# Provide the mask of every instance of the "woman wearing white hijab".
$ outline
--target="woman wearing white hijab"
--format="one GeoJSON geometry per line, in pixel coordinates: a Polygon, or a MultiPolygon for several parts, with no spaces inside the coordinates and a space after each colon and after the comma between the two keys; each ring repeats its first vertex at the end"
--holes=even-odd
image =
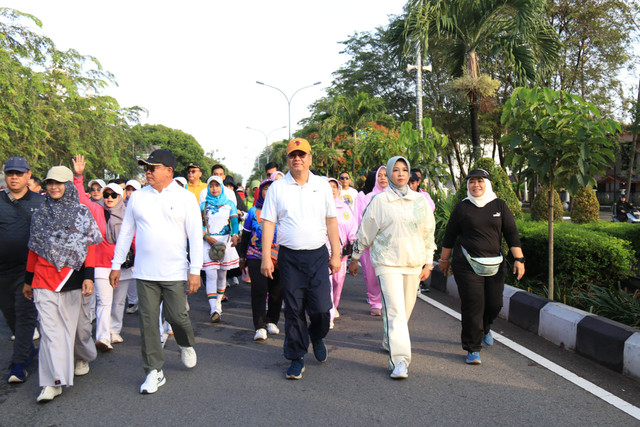
{"type": "Polygon", "coordinates": [[[515,259],[513,272],[519,280],[525,272],[524,259],[514,218],[506,203],[493,192],[489,173],[483,169],[474,169],[467,175],[467,197],[454,208],[446,228],[439,266],[442,271],[446,271],[451,263],[461,300],[462,326],[461,339],[463,349],[467,351],[466,364],[481,364],[479,353],[483,345],[490,346],[494,343],[490,328],[502,308],[502,298],[506,273],[506,264],[501,255],[501,242],[504,237],[515,259]],[[455,244],[452,260],[451,254],[455,244]]]}
{"type": "Polygon", "coordinates": [[[356,238],[349,270],[352,275],[356,275],[358,270],[358,260],[366,248],[370,248],[370,256],[382,293],[382,311],[384,331],[383,345],[389,352],[389,366],[392,370],[391,378],[398,379],[408,378],[408,367],[411,361],[411,345],[408,324],[417,296],[419,282],[429,277],[433,264],[435,221],[432,210],[423,196],[409,189],[408,185],[410,166],[408,160],[400,156],[389,159],[386,168],[390,177],[388,188],[375,196],[366,208],[356,238]]]}

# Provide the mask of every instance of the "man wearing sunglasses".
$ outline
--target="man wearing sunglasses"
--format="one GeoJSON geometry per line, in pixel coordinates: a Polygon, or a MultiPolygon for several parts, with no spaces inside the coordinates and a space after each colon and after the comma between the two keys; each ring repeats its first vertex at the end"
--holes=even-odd
{"type": "Polygon", "coordinates": [[[188,183],[186,188],[198,199],[202,191],[207,188],[207,184],[201,181],[202,173],[202,169],[200,165],[194,162],[190,162],[187,167],[187,179],[188,183]]]}
{"type": "Polygon", "coordinates": [[[270,279],[275,268],[271,259],[271,249],[275,229],[277,224],[278,263],[285,304],[285,328],[284,355],[292,363],[285,375],[289,379],[300,379],[305,368],[304,357],[311,341],[315,358],[319,363],[327,360],[327,351],[324,339],[329,330],[331,301],[329,273],[336,273],[341,267],[340,251],[335,204],[331,188],[327,180],[310,172],[312,157],[310,145],[304,138],[293,138],[287,146],[287,161],[289,172],[270,186],[264,202],[261,216],[263,220],[261,273],[270,279]],[[328,235],[331,248],[331,257],[326,246],[328,235]]]}
{"type": "Polygon", "coordinates": [[[27,380],[27,367],[37,353],[32,342],[37,321],[37,313],[34,303],[23,296],[22,289],[24,282],[30,233],[31,216],[40,206],[45,197],[29,190],[28,183],[31,176],[30,164],[24,157],[11,157],[6,162],[4,170],[7,188],[0,191],[0,251],[0,308],[12,333],[15,337],[10,372],[8,378],[8,383],[21,383],[27,380]]]}
{"type": "Polygon", "coordinates": [[[147,160],[138,160],[139,164],[144,166],[148,185],[132,194],[129,200],[116,245],[110,278],[111,286],[118,286],[121,266],[125,260],[135,234],[136,238],[136,248],[134,277],[136,281],[139,308],[143,366],[147,375],[145,382],[140,386],[140,394],[154,394],[166,381],[163,371],[164,357],[159,330],[159,304],[163,302],[163,311],[167,320],[171,324],[176,342],[180,346],[182,363],[188,368],[193,368],[198,361],[194,348],[195,338],[189,317],[184,289],[187,284],[187,294],[194,294],[200,286],[200,273],[203,257],[202,223],[198,203],[190,193],[173,180],[176,161],[172,153],[164,148],[152,152],[147,160]],[[189,247],[191,263],[187,260],[187,240],[189,247]]]}
{"type": "Polygon", "coordinates": [[[354,203],[358,193],[355,189],[350,186],[351,180],[350,176],[348,172],[343,172],[339,175],[339,179],[341,186],[341,194],[344,202],[353,210],[354,206],[354,203]]]}

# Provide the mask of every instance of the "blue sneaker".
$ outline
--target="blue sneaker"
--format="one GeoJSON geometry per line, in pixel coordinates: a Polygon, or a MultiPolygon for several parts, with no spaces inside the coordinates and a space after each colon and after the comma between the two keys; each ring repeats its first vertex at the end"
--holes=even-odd
{"type": "Polygon", "coordinates": [[[481,360],[480,357],[479,352],[468,352],[466,360],[467,365],[468,364],[477,365],[481,364],[481,360]]]}
{"type": "Polygon", "coordinates": [[[8,378],[8,383],[22,383],[26,381],[28,374],[26,370],[26,364],[22,363],[15,363],[17,364],[12,364],[10,372],[8,378]]]}
{"type": "Polygon", "coordinates": [[[327,349],[323,339],[320,339],[320,340],[312,343],[313,347],[313,352],[315,357],[318,362],[325,362],[327,359],[327,349]]]}
{"type": "Polygon", "coordinates": [[[305,370],[303,358],[293,359],[290,366],[287,370],[286,374],[286,378],[293,380],[298,380],[302,378],[302,374],[305,370]]]}
{"type": "Polygon", "coordinates": [[[494,343],[494,339],[490,330],[485,336],[484,334],[483,343],[484,345],[488,347],[493,345],[494,343]]]}

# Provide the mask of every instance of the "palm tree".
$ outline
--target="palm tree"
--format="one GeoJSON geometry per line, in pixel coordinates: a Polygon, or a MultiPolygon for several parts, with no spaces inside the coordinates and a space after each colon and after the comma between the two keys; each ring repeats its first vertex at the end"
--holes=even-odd
{"type": "Polygon", "coordinates": [[[346,132],[352,135],[355,143],[357,139],[357,132],[366,127],[367,123],[381,119],[384,121],[389,119],[385,112],[384,101],[380,98],[371,96],[367,93],[363,92],[358,92],[353,98],[345,95],[338,95],[331,100],[330,107],[330,116],[323,122],[323,130],[332,136],[330,145],[333,147],[333,137],[343,132],[346,132]]]}
{"type": "Polygon", "coordinates": [[[480,152],[480,141],[478,119],[479,102],[482,97],[480,64],[480,57],[500,56],[505,66],[513,71],[517,86],[535,81],[539,73],[551,66],[558,57],[559,43],[553,29],[546,21],[545,0],[410,0],[405,7],[403,42],[406,46],[405,53],[414,52],[416,46],[420,46],[425,57],[430,38],[442,52],[453,78],[463,78],[468,82],[465,92],[469,101],[469,105],[473,159],[477,159],[480,152]]]}

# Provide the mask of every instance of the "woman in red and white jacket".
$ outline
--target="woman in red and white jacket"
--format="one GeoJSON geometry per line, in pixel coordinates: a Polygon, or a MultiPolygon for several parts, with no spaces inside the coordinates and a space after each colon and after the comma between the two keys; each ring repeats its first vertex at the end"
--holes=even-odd
{"type": "Polygon", "coordinates": [[[112,344],[124,342],[120,333],[122,328],[125,302],[129,286],[135,286],[132,267],[124,265],[121,270],[121,277],[117,287],[113,288],[110,284],[108,278],[111,271],[111,262],[114,255],[115,245],[124,216],[126,207],[123,197],[123,191],[121,187],[113,182],[102,188],[103,199],[95,202],[86,195],[83,184],[83,175],[85,168],[84,156],[78,155],[73,159],[74,169],[74,184],[79,194],[80,203],[88,208],[96,222],[104,240],[96,248],[95,281],[96,313],[96,348],[102,352],[113,350],[112,344]]]}
{"type": "Polygon", "coordinates": [[[83,304],[93,292],[93,278],[95,262],[95,246],[103,240],[95,221],[86,207],[79,203],[78,194],[72,182],[74,174],[65,166],[57,166],[50,169],[45,179],[47,194],[41,207],[32,217],[27,270],[23,292],[26,298],[33,299],[38,311],[41,338],[39,352],[39,382],[42,390],[36,402],[48,402],[61,393],[61,385],[73,386],[74,368],[74,356],[78,362],[75,370],[80,374],[88,373],[88,362],[95,359],[97,352],[91,336],[91,323],[87,316],[88,303],[83,304]]]}

